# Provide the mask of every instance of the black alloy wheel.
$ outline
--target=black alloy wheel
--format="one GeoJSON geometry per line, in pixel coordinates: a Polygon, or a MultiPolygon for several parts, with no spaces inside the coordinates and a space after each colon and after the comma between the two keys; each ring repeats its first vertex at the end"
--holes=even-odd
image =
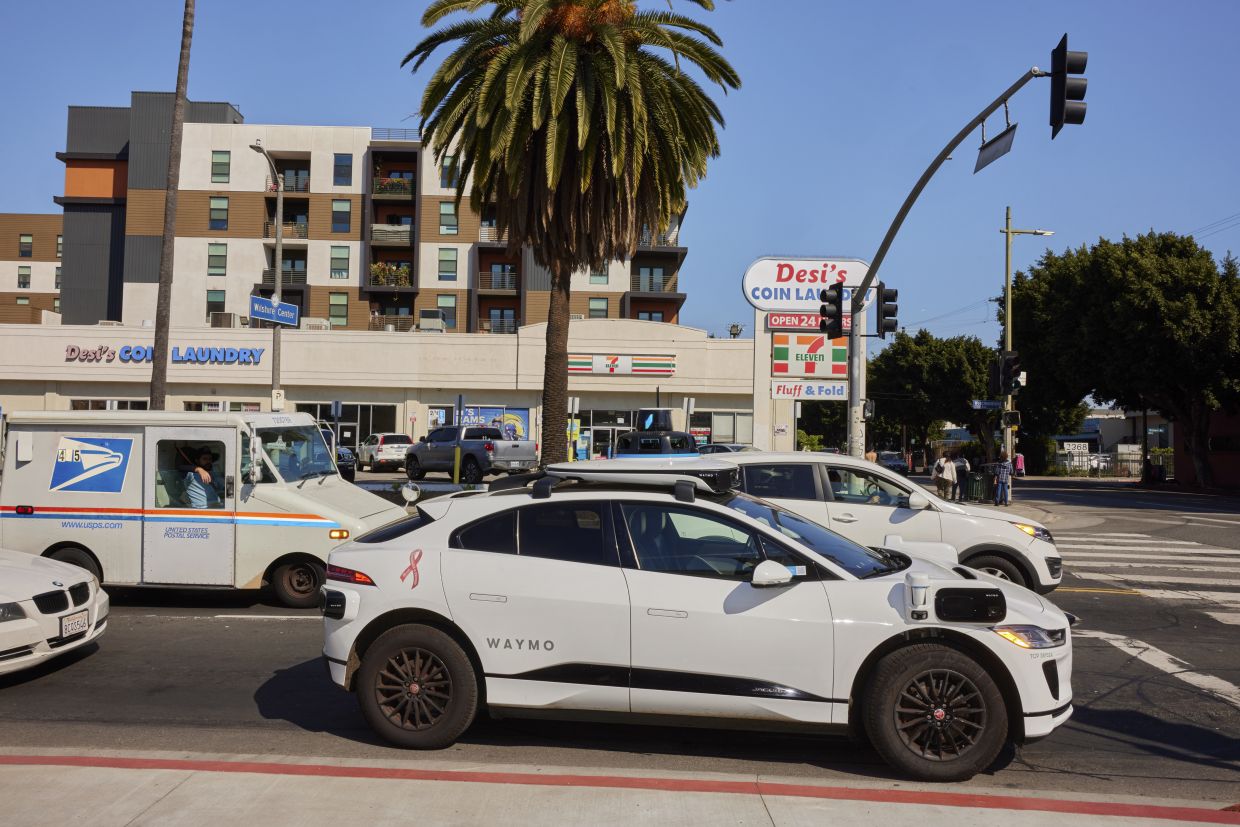
{"type": "Polygon", "coordinates": [[[915,676],[906,685],[894,710],[896,728],[905,745],[921,758],[934,761],[952,760],[960,757],[977,743],[987,724],[986,709],[979,690],[966,676],[949,669],[937,670],[932,669],[915,676]]]}
{"type": "Polygon", "coordinates": [[[393,653],[379,672],[375,688],[377,704],[390,723],[404,730],[418,731],[430,728],[444,715],[452,696],[452,680],[444,663],[433,653],[421,648],[402,648],[393,653]]]}

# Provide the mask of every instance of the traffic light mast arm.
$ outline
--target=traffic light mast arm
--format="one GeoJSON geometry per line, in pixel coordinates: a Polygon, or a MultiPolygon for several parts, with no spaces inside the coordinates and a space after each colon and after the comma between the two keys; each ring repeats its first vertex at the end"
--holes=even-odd
{"type": "Polygon", "coordinates": [[[888,230],[861,284],[853,291],[851,310],[853,314],[861,312],[866,293],[878,273],[886,254],[909,211],[929,181],[956,148],[982,123],[1033,78],[1049,76],[1049,73],[1033,67],[969,122],[943,149],[924,172],[908,195],[888,230]]]}

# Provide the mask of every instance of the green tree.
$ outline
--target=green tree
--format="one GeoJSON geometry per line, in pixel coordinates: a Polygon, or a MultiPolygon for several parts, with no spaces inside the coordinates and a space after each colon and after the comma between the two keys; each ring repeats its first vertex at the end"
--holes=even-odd
{"type": "MultiPolygon", "coordinates": [[[[739,76],[715,48],[723,43],[709,27],[670,10],[641,11],[633,0],[434,0],[422,16],[423,25],[430,28],[452,13],[490,9],[488,14],[442,27],[425,37],[403,60],[417,71],[440,45],[455,46],[429,79],[420,107],[424,135],[440,164],[448,153],[456,154],[459,201],[467,194],[475,212],[491,204],[510,255],[529,245],[536,262],[549,270],[551,282],[542,404],[544,460],[557,462],[566,456],[567,348],[571,273],[632,256],[643,231],[664,231],[686,206],[686,191],[705,175],[708,159],[719,155],[716,126],[724,123],[719,107],[681,66],[692,63],[706,79],[725,90],[739,87],[739,76]]],[[[713,0],[690,0],[705,10],[713,10],[713,0]]]]}
{"type": "Polygon", "coordinates": [[[1213,484],[1207,445],[1212,412],[1240,405],[1240,269],[1229,254],[1220,264],[1190,237],[1152,232],[1117,242],[1101,239],[1097,244],[1058,254],[1048,251],[1029,272],[1013,281],[1013,329],[1032,388],[1045,381],[1065,406],[1075,406],[1086,394],[1101,402],[1156,410],[1177,423],[1201,485],[1213,484]]]}
{"type": "Polygon", "coordinates": [[[867,394],[884,412],[884,416],[906,426],[921,446],[923,465],[927,463],[926,449],[932,432],[941,428],[940,404],[935,403],[936,396],[942,392],[943,358],[939,340],[926,330],[919,330],[914,336],[898,331],[893,342],[869,362],[867,378],[867,394]]]}

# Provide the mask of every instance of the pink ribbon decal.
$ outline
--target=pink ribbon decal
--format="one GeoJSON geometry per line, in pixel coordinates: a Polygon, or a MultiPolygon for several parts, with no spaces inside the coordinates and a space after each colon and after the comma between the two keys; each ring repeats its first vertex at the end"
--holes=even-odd
{"type": "Polygon", "coordinates": [[[413,589],[417,587],[419,583],[419,578],[418,565],[423,555],[422,549],[416,549],[410,553],[409,560],[409,565],[400,576],[402,583],[408,576],[412,575],[410,584],[410,588],[413,589]]]}

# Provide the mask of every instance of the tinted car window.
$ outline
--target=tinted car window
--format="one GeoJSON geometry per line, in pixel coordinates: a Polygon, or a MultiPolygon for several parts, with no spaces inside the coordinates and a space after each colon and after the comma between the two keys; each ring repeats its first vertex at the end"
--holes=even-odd
{"type": "Polygon", "coordinates": [[[427,439],[432,442],[452,441],[455,429],[451,428],[439,428],[430,432],[427,439]]]}
{"type": "Polygon", "coordinates": [[[498,428],[482,427],[474,427],[465,429],[465,439],[486,439],[497,440],[502,439],[502,435],[498,428]]]}
{"type": "Polygon", "coordinates": [[[605,539],[602,506],[596,503],[547,503],[519,508],[519,555],[546,558],[570,562],[610,565],[619,565],[613,547],[605,539]]]}
{"type": "Polygon", "coordinates": [[[764,559],[761,546],[756,536],[745,528],[705,511],[651,503],[629,503],[622,506],[626,525],[641,569],[647,571],[682,574],[734,580],[747,579],[755,566],[764,559]]]}
{"type": "Polygon", "coordinates": [[[745,491],[753,496],[764,498],[802,499],[807,500],[817,499],[815,480],[815,467],[811,464],[753,464],[745,466],[745,491]]]}
{"type": "Polygon", "coordinates": [[[694,453],[698,451],[696,445],[690,437],[682,435],[669,435],[669,446],[671,451],[675,453],[694,453]]]}
{"type": "Polygon", "coordinates": [[[419,509],[415,514],[400,518],[356,537],[355,541],[361,543],[382,543],[408,534],[431,523],[433,519],[419,509]]]}
{"type": "Polygon", "coordinates": [[[459,529],[453,536],[450,543],[452,547],[474,550],[513,554],[517,553],[516,540],[516,510],[512,509],[486,518],[459,529]]]}

